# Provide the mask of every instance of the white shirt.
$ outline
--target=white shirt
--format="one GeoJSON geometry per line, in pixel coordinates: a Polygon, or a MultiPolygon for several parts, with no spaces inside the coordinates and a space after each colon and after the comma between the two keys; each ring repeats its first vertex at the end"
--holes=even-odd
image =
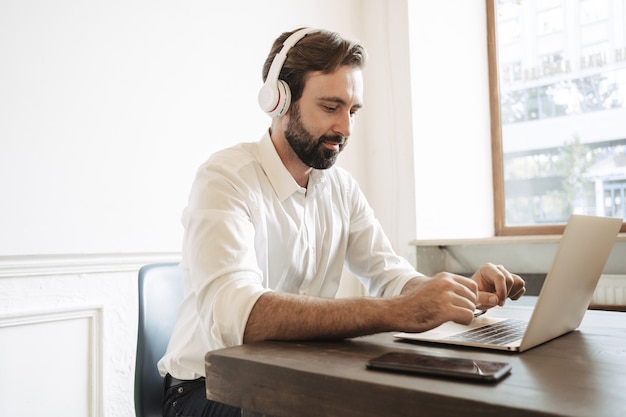
{"type": "Polygon", "coordinates": [[[185,230],[181,266],[184,273],[184,298],[176,325],[166,353],[159,363],[160,374],[169,373],[180,379],[194,379],[205,375],[204,356],[210,350],[241,344],[248,316],[258,298],[267,291],[277,291],[331,298],[336,296],[344,265],[362,281],[369,295],[385,297],[398,295],[407,281],[418,274],[409,262],[395,254],[358,185],[348,172],[338,167],[312,171],[307,188],[300,187],[282,163],[269,136],[265,134],[259,142],[241,144],[216,153],[198,170],[182,220],[185,230]]]}

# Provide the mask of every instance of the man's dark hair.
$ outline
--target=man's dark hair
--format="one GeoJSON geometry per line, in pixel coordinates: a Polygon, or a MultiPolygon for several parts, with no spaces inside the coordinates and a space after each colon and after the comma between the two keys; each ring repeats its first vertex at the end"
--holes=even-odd
{"type": "MultiPolygon", "coordinates": [[[[290,86],[292,103],[297,101],[301,96],[309,72],[321,72],[325,74],[333,73],[342,66],[347,65],[361,68],[365,65],[366,53],[362,45],[356,42],[342,38],[338,33],[324,30],[319,30],[309,34],[295,44],[288,52],[287,57],[278,77],[290,86]]],[[[276,39],[264,64],[262,73],[263,81],[265,81],[274,58],[281,50],[286,39],[299,29],[289,32],[285,32],[276,39]]]]}

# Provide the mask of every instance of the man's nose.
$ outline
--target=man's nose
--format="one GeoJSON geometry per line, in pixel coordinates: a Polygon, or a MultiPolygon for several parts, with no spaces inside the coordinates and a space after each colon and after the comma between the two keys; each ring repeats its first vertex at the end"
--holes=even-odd
{"type": "Polygon", "coordinates": [[[350,137],[352,129],[353,123],[353,117],[352,113],[348,112],[342,112],[337,115],[333,129],[336,134],[340,135],[345,138],[350,137]]]}

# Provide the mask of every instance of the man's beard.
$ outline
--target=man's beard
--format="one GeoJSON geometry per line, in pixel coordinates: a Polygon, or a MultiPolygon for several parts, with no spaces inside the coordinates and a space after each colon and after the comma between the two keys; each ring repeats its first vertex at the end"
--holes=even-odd
{"type": "Polygon", "coordinates": [[[338,155],[344,148],[347,143],[347,139],[340,135],[325,135],[320,137],[316,140],[306,129],[301,120],[300,110],[297,103],[292,105],[290,112],[290,117],[285,134],[287,140],[291,147],[302,162],[308,166],[317,169],[326,169],[331,167],[336,161],[338,155]],[[324,142],[339,144],[339,150],[335,151],[324,146],[324,142]]]}

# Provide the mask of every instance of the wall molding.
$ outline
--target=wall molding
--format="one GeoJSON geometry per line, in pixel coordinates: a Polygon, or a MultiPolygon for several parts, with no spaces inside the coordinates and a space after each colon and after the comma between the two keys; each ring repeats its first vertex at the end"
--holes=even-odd
{"type": "Polygon", "coordinates": [[[103,390],[104,386],[103,375],[104,366],[102,352],[104,336],[102,306],[95,306],[76,309],[43,309],[35,313],[31,312],[5,315],[0,315],[0,331],[13,327],[25,326],[77,320],[88,320],[87,343],[88,349],[87,356],[89,360],[87,365],[88,393],[87,403],[89,408],[89,416],[98,417],[103,416],[103,390]]]}
{"type": "Polygon", "coordinates": [[[165,262],[178,262],[181,257],[180,252],[159,252],[155,253],[123,253],[101,254],[69,254],[47,255],[32,255],[0,256],[0,279],[14,277],[51,276],[70,275],[107,272],[125,272],[138,270],[141,266],[152,263],[165,262]]]}

